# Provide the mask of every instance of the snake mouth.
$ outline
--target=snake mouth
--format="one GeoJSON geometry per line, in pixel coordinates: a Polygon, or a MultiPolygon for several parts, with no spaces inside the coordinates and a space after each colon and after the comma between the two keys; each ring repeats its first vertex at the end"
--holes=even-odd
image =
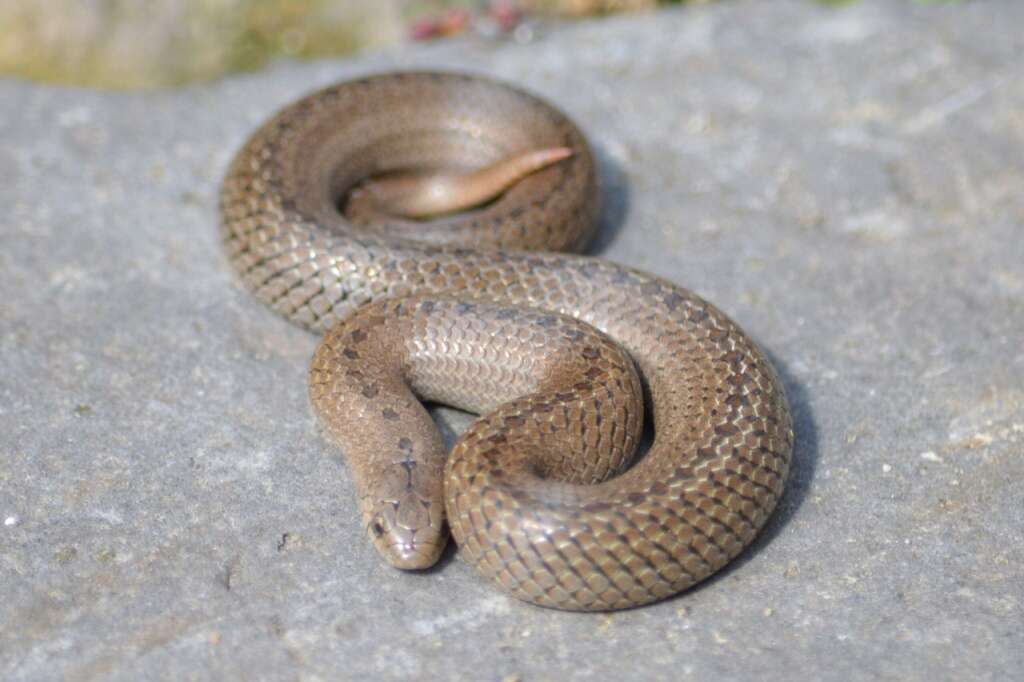
{"type": "Polygon", "coordinates": [[[376,517],[366,527],[367,533],[381,556],[394,567],[405,570],[419,570],[429,568],[437,562],[446,543],[446,534],[429,524],[418,528],[409,528],[394,524],[385,518],[376,517]]]}
{"type": "Polygon", "coordinates": [[[385,537],[376,540],[378,551],[393,567],[404,570],[420,570],[432,567],[437,561],[443,548],[443,543],[427,541],[405,540],[399,540],[385,537]]]}

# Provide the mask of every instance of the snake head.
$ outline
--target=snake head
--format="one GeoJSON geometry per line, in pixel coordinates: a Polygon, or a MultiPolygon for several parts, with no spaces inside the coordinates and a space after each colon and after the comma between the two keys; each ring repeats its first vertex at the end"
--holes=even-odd
{"type": "Polygon", "coordinates": [[[411,570],[428,568],[438,561],[447,539],[443,526],[442,503],[425,498],[410,489],[399,496],[375,500],[364,513],[367,533],[378,551],[390,564],[399,569],[411,570]]]}

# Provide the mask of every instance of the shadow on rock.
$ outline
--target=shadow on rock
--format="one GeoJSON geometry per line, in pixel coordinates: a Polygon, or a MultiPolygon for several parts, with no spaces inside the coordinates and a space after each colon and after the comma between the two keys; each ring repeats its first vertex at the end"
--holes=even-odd
{"type": "Polygon", "coordinates": [[[610,247],[625,221],[629,206],[629,189],[625,173],[619,164],[615,161],[600,147],[592,144],[598,175],[600,208],[594,235],[589,246],[586,250],[587,254],[597,256],[604,254],[610,247]]]}

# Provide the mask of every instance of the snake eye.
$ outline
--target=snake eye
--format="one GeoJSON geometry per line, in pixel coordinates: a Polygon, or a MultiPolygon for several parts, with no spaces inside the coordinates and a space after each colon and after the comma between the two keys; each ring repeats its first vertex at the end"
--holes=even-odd
{"type": "Polygon", "coordinates": [[[384,534],[384,528],[380,522],[375,521],[370,528],[375,537],[379,537],[378,538],[384,534]]]}

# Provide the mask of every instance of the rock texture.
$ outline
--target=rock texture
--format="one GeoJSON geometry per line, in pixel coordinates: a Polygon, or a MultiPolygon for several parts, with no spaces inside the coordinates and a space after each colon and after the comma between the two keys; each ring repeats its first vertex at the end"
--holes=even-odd
{"type": "MultiPolygon", "coordinates": [[[[172,92],[129,96],[0,82],[0,640],[0,677],[11,680],[268,679],[779,679],[1007,679],[1024,669],[1024,345],[1024,4],[1008,0],[936,6],[877,0],[833,10],[795,0],[748,0],[589,23],[538,35],[530,46],[461,42],[372,55],[354,61],[280,65],[265,73],[172,92]],[[267,312],[232,279],[216,240],[216,194],[221,173],[246,134],[274,109],[316,86],[370,71],[423,66],[469,68],[519,82],[559,104],[584,126],[601,155],[606,205],[596,253],[670,277],[727,309],[768,350],[783,372],[796,415],[797,450],[789,491],[763,537],[723,574],[677,599],[612,615],[565,615],[507,599],[453,556],[426,574],[406,574],[384,567],[361,532],[349,475],[317,429],[306,399],[306,369],[316,340],[267,312]]],[[[465,425],[465,416],[440,412],[451,433],[465,425]]]]}

